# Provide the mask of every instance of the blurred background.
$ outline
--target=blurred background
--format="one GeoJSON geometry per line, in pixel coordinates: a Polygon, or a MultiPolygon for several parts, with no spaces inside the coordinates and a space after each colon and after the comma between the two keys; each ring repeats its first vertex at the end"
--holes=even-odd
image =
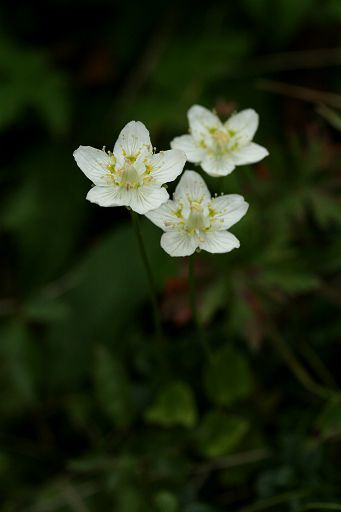
{"type": "Polygon", "coordinates": [[[228,512],[341,510],[341,492],[340,305],[340,265],[341,61],[341,2],[337,0],[244,0],[206,3],[205,7],[186,2],[51,1],[45,3],[18,1],[0,5],[0,135],[1,139],[0,210],[0,512],[228,512]],[[240,193],[251,204],[248,214],[232,230],[241,241],[241,249],[217,257],[204,253],[197,255],[197,299],[213,356],[205,354],[193,327],[188,300],[187,259],[171,259],[159,248],[160,230],[143,219],[143,233],[156,278],[166,338],[161,345],[155,340],[147,284],[126,208],[101,208],[84,200],[90,184],[75,163],[71,154],[80,144],[111,149],[123,124],[133,119],[145,122],[158,149],[168,149],[170,139],[187,131],[186,111],[194,102],[216,110],[223,119],[235,110],[251,107],[260,113],[260,127],[254,140],[270,149],[270,156],[257,165],[241,167],[225,179],[207,179],[211,192],[240,193]]]}

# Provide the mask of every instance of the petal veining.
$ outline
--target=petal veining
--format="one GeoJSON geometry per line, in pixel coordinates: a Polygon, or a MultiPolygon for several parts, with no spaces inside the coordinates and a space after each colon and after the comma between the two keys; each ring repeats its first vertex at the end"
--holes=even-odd
{"type": "Polygon", "coordinates": [[[108,167],[111,162],[109,155],[104,151],[94,148],[90,146],[81,146],[76,150],[74,151],[73,155],[78,166],[89,179],[96,185],[103,185],[107,182],[108,172],[108,167]]]}

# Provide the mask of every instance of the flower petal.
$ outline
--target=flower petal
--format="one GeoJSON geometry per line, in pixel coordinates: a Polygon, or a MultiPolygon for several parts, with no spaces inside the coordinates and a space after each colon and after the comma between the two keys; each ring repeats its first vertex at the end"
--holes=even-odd
{"type": "Polygon", "coordinates": [[[153,184],[144,185],[136,189],[129,190],[130,201],[129,206],[136,212],[140,214],[145,214],[150,211],[158,208],[162,203],[166,202],[169,197],[169,195],[165,188],[155,183],[153,184]]]}
{"type": "Polygon", "coordinates": [[[204,237],[200,240],[199,245],[200,248],[207,251],[211,253],[224,253],[229,252],[235,248],[239,248],[240,244],[239,240],[231,233],[227,231],[213,231],[206,233],[204,237]]]}
{"type": "Polygon", "coordinates": [[[175,180],[181,173],[186,162],[186,154],[182,151],[174,149],[166,151],[162,151],[159,153],[154,155],[150,158],[148,163],[154,168],[150,174],[154,179],[156,183],[163,184],[175,180]]]}
{"type": "Polygon", "coordinates": [[[219,231],[225,230],[227,229],[236,223],[245,215],[247,211],[249,206],[242,196],[237,194],[230,194],[215,198],[211,201],[210,208],[214,211],[213,224],[213,229],[219,231]]]}
{"type": "Polygon", "coordinates": [[[259,117],[257,113],[252,109],[246,109],[242,111],[233,115],[226,121],[225,126],[229,132],[234,132],[237,142],[242,145],[246,144],[252,140],[258,127],[259,121],[259,117]]]}
{"type": "Polygon", "coordinates": [[[196,171],[186,170],[182,176],[180,181],[175,190],[174,195],[174,200],[182,202],[190,202],[195,201],[204,204],[208,202],[211,198],[210,193],[204,180],[196,171]]]}
{"type": "Polygon", "coordinates": [[[142,153],[144,154],[152,152],[152,147],[150,139],[149,132],[143,123],[136,121],[131,121],[121,131],[114,147],[114,155],[120,162],[126,157],[130,157],[132,156],[136,158],[142,153]]]}
{"type": "Polygon", "coordinates": [[[177,137],[172,140],[170,144],[172,148],[184,151],[186,155],[188,161],[194,163],[199,163],[202,159],[205,153],[204,149],[199,147],[195,142],[194,138],[190,135],[182,135],[184,136],[177,137]]]}
{"type": "Polygon", "coordinates": [[[244,165],[258,162],[264,158],[269,154],[268,150],[262,146],[252,142],[237,150],[232,153],[232,158],[236,165],[244,165]]]}
{"type": "Polygon", "coordinates": [[[108,171],[107,167],[110,163],[110,158],[104,151],[88,146],[80,146],[73,154],[77,164],[83,172],[94,184],[98,185],[102,185],[106,184],[108,171]]]}
{"type": "Polygon", "coordinates": [[[235,168],[235,164],[232,158],[231,154],[227,155],[218,156],[214,154],[208,154],[204,159],[201,164],[203,170],[208,174],[214,177],[218,177],[225,176],[231,173],[235,168]]]}
{"type": "Polygon", "coordinates": [[[222,130],[224,127],[222,123],[219,119],[214,113],[207,109],[203,107],[198,105],[194,105],[189,109],[188,113],[188,117],[190,128],[191,133],[195,141],[199,142],[204,141],[212,139],[211,138],[210,130],[215,129],[222,130]]]}
{"type": "Polygon", "coordinates": [[[117,187],[109,186],[95,186],[87,193],[86,199],[93,203],[97,204],[104,207],[121,206],[129,206],[129,202],[130,200],[129,195],[126,189],[117,187]]]}
{"type": "Polygon", "coordinates": [[[161,238],[161,247],[171,256],[175,257],[188,256],[194,253],[197,247],[197,243],[194,237],[190,235],[184,231],[171,231],[163,234],[161,238]]]}
{"type": "Polygon", "coordinates": [[[175,215],[178,208],[178,204],[171,200],[169,200],[158,208],[154,210],[147,212],[145,215],[148,219],[165,232],[170,231],[176,229],[181,219],[175,215]]]}

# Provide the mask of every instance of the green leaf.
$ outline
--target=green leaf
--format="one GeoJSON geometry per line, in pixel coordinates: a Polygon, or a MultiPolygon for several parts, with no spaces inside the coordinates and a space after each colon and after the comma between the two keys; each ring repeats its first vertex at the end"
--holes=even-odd
{"type": "Polygon", "coordinates": [[[276,268],[266,269],[262,275],[261,280],[263,287],[274,288],[278,288],[289,294],[302,293],[318,288],[320,282],[318,277],[306,271],[299,269],[287,269],[278,267],[276,268]]]}
{"type": "Polygon", "coordinates": [[[341,224],[341,208],[339,198],[336,193],[334,197],[330,194],[327,194],[325,191],[318,189],[312,190],[308,196],[313,212],[317,222],[322,229],[326,229],[330,225],[334,223],[341,224]]]}
{"type": "Polygon", "coordinates": [[[54,298],[47,297],[42,294],[37,294],[31,298],[24,304],[23,311],[24,314],[28,319],[39,322],[44,323],[56,322],[60,320],[65,318],[69,313],[69,309],[62,299],[58,298],[54,298]]]}
{"type": "Polygon", "coordinates": [[[207,367],[204,376],[204,381],[207,394],[211,401],[219,405],[229,405],[237,401],[246,397],[251,392],[252,380],[249,368],[243,355],[234,348],[230,346],[226,346],[214,353],[212,358],[207,367]]]}
{"type": "Polygon", "coordinates": [[[65,267],[71,264],[70,258],[78,242],[78,237],[84,217],[84,180],[80,173],[76,172],[70,149],[70,155],[61,143],[52,143],[39,148],[34,148],[21,156],[16,165],[17,181],[13,189],[6,197],[4,213],[0,220],[1,226],[13,236],[18,247],[18,264],[17,274],[21,284],[36,293],[38,285],[45,285],[47,281],[54,281],[50,295],[60,295],[65,287],[65,280],[69,280],[70,275],[56,280],[65,267]],[[31,272],[34,267],[40,271],[31,272]],[[41,242],[48,239],[48,243],[41,242]],[[47,168],[44,162],[48,162],[47,168]]]}
{"type": "Polygon", "coordinates": [[[180,509],[178,509],[178,504],[177,499],[173,494],[166,490],[160,490],[156,495],[154,499],[157,511],[162,512],[176,512],[180,509]]]}
{"type": "Polygon", "coordinates": [[[236,448],[249,427],[248,422],[244,419],[240,417],[232,415],[227,415],[218,411],[212,411],[207,413],[199,427],[197,434],[197,445],[200,452],[207,457],[216,457],[228,454],[236,448]]]}
{"type": "Polygon", "coordinates": [[[313,13],[316,5],[316,0],[300,0],[298,3],[297,0],[278,0],[274,2],[271,0],[242,0],[242,3],[248,15],[254,19],[263,29],[266,37],[276,42],[289,40],[305,21],[309,14],[313,13]]]}
{"type": "Polygon", "coordinates": [[[33,108],[52,132],[61,133],[65,130],[68,124],[70,115],[69,92],[65,78],[60,71],[54,70],[50,65],[48,57],[44,51],[19,46],[8,40],[1,39],[0,52],[0,72],[4,77],[0,86],[0,101],[3,108],[0,123],[0,130],[6,128],[19,119],[29,108],[33,108]]]}
{"type": "Polygon", "coordinates": [[[200,311],[201,319],[204,324],[209,323],[213,318],[216,313],[222,308],[224,304],[224,300],[226,296],[226,286],[224,281],[219,280],[209,287],[204,295],[201,306],[200,311]]]}
{"type": "Polygon", "coordinates": [[[0,368],[1,386],[4,391],[1,407],[9,413],[14,413],[21,410],[26,406],[31,406],[35,401],[37,397],[37,373],[39,361],[39,353],[35,341],[26,325],[19,321],[10,321],[2,327],[0,334],[1,343],[0,346],[0,355],[1,363],[0,368]]]}
{"type": "Polygon", "coordinates": [[[141,512],[146,510],[144,497],[140,491],[136,486],[131,484],[127,484],[120,488],[117,492],[117,505],[115,509],[121,512],[141,512]]]}
{"type": "Polygon", "coordinates": [[[0,72],[3,77],[0,86],[0,102],[2,106],[2,113],[0,121],[0,130],[7,128],[16,122],[30,109],[34,110],[40,117],[49,130],[55,133],[63,133],[68,125],[70,115],[69,92],[65,78],[61,72],[51,68],[48,57],[44,51],[17,45],[1,37],[0,44],[0,72]]]}
{"type": "Polygon", "coordinates": [[[324,407],[320,415],[317,420],[317,425],[321,432],[323,436],[329,437],[330,436],[341,432],[341,395],[336,395],[330,399],[324,407]]]}
{"type": "Polygon", "coordinates": [[[179,425],[186,427],[192,427],[195,425],[197,418],[197,412],[193,394],[191,389],[186,383],[179,381],[175,381],[168,384],[160,390],[155,401],[146,412],[145,417],[146,421],[168,427],[179,425]]]}
{"type": "MultiPolygon", "coordinates": [[[[341,131],[341,117],[340,113],[324,105],[321,105],[317,107],[317,112],[332,126],[333,126],[336,130],[341,131]]],[[[340,12],[341,14],[341,9],[340,12]]]]}
{"type": "Polygon", "coordinates": [[[122,362],[112,354],[109,351],[106,347],[100,347],[97,351],[95,361],[94,374],[95,390],[98,401],[103,411],[109,419],[113,421],[117,426],[122,427],[128,425],[131,421],[133,416],[131,390],[130,384],[122,362]]]}
{"type": "Polygon", "coordinates": [[[117,460],[114,458],[107,455],[95,453],[87,453],[86,455],[80,458],[69,461],[68,465],[68,469],[75,472],[80,473],[102,472],[106,473],[113,469],[117,469],[117,460]]]}

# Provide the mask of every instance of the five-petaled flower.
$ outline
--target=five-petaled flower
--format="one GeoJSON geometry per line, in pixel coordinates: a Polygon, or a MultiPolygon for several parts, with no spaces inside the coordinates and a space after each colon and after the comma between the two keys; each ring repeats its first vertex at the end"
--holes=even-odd
{"type": "Polygon", "coordinates": [[[122,130],[112,152],[108,152],[88,146],[81,146],[73,153],[77,164],[84,173],[95,185],[87,194],[87,199],[92,202],[104,207],[119,206],[126,206],[140,214],[144,214],[149,211],[157,208],[169,198],[169,194],[162,185],[176,179],[181,173],[186,161],[186,156],[183,151],[174,149],[153,154],[149,133],[142,122],[130,121],[122,130]]]}
{"type": "Polygon", "coordinates": [[[210,175],[216,177],[228,175],[238,166],[258,162],[268,155],[268,151],[263,147],[252,142],[259,123],[259,115],[252,109],[247,109],[233,115],[223,124],[216,114],[201,106],[193,105],[188,112],[190,134],[177,137],[171,142],[171,148],[182,150],[186,153],[188,162],[200,163],[202,169],[210,175]]]}
{"type": "Polygon", "coordinates": [[[161,238],[161,246],[170,256],[189,256],[198,248],[213,253],[225,253],[240,246],[239,240],[227,230],[244,216],[248,208],[248,204],[242,196],[236,194],[224,195],[212,198],[203,178],[197,172],[186,170],[182,176],[173,196],[173,200],[169,200],[157,209],[147,213],[146,217],[165,232],[161,238]]]}

